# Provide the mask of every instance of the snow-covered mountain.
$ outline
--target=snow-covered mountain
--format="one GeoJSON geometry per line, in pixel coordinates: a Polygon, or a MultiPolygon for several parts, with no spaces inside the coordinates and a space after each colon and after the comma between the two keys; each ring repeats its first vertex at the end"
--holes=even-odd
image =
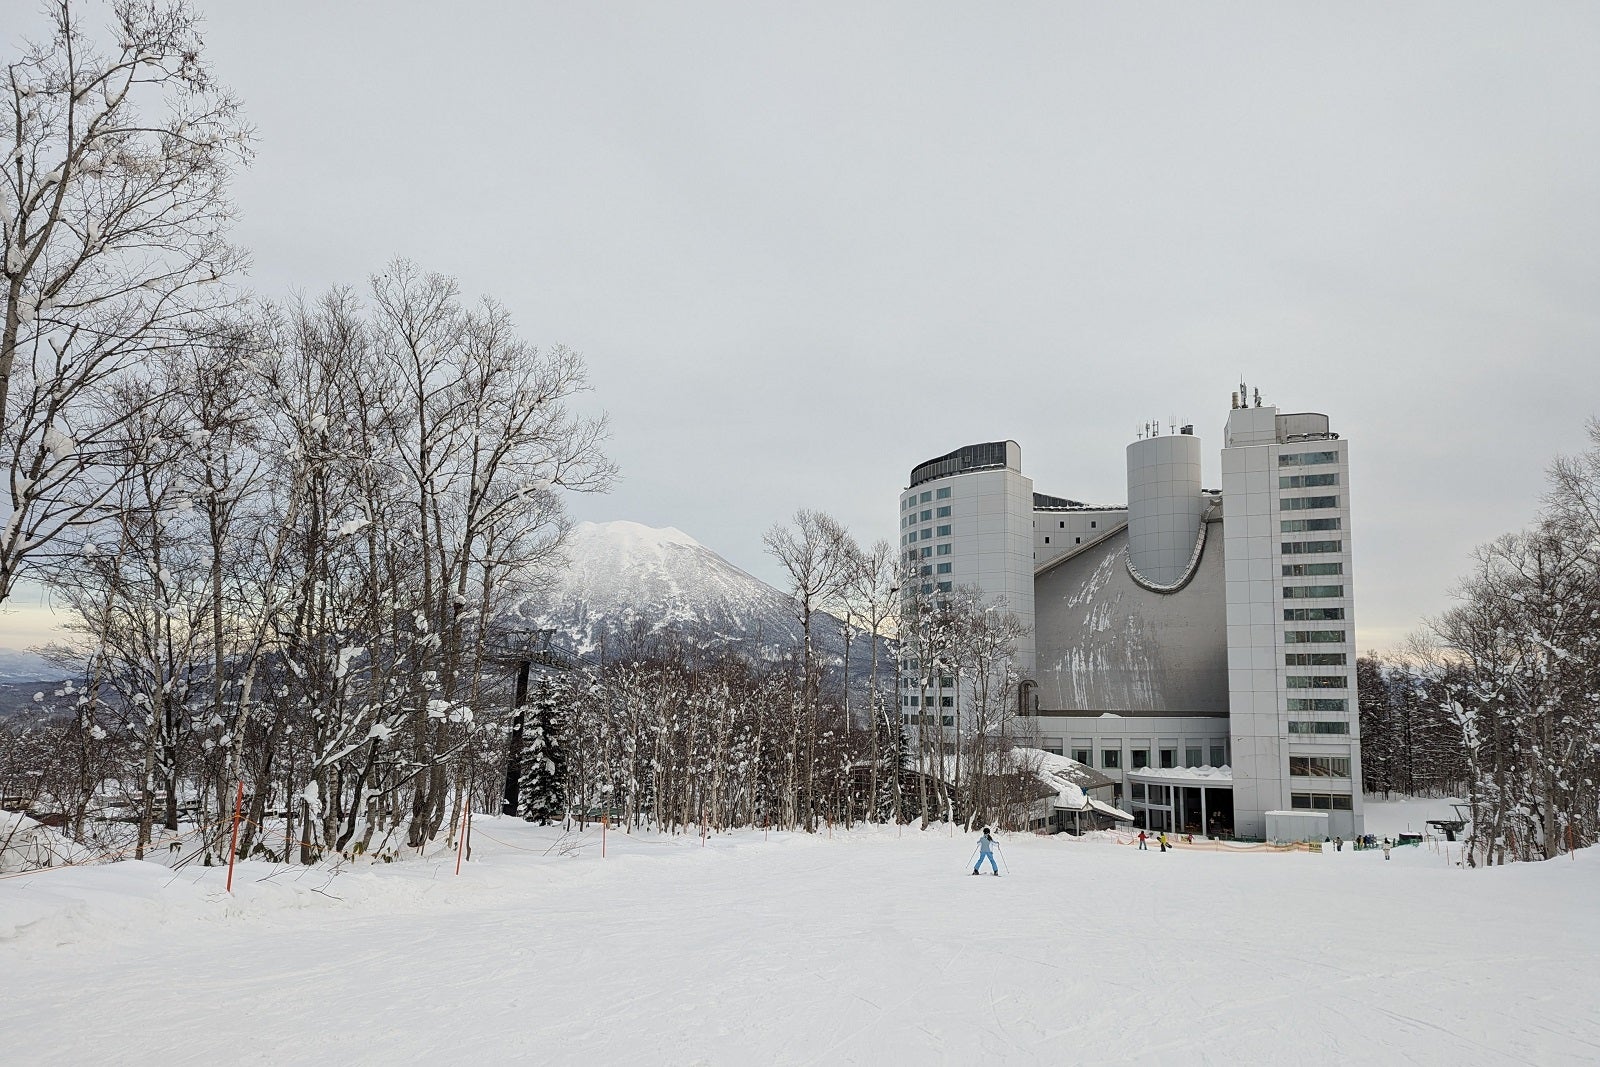
{"type": "MultiPolygon", "coordinates": [[[[778,658],[797,648],[801,629],[785,594],[748,574],[676,528],[654,528],[629,521],[577,523],[564,547],[568,562],[537,614],[538,625],[556,630],[560,638],[581,654],[598,654],[603,640],[607,655],[629,653],[657,638],[671,637],[704,649],[729,648],[760,659],[778,658]]],[[[843,642],[836,619],[819,615],[814,632],[823,655],[835,659],[842,656],[843,642]]],[[[870,657],[870,646],[864,638],[855,641],[851,656],[870,657]]]]}

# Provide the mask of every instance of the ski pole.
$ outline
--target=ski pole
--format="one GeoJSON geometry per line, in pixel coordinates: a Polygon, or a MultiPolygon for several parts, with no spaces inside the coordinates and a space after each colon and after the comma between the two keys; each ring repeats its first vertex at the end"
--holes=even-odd
{"type": "Polygon", "coordinates": [[[999,855],[1001,864],[1005,869],[1007,875],[1010,875],[1009,866],[997,839],[995,842],[995,848],[999,855]]]}

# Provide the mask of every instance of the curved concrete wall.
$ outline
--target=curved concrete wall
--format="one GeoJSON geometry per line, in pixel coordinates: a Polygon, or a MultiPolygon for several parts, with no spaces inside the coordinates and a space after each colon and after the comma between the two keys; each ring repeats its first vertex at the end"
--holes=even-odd
{"type": "Polygon", "coordinates": [[[1036,679],[1041,712],[1131,712],[1182,715],[1226,715],[1229,710],[1223,540],[1221,529],[1213,529],[1192,581],[1180,592],[1161,595],[1138,586],[1121,560],[1128,534],[1121,532],[1037,577],[1034,607],[1038,626],[1036,679]]]}
{"type": "Polygon", "coordinates": [[[1128,481],[1128,556],[1135,569],[1145,578],[1158,585],[1172,584],[1183,574],[1193,552],[1205,503],[1201,495],[1201,453],[1199,439],[1191,434],[1151,437],[1131,443],[1127,449],[1128,481]]]}

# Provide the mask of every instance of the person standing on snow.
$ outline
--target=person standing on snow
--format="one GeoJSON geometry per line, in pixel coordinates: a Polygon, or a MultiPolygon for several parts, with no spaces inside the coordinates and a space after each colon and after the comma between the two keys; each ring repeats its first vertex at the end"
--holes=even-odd
{"type": "Polygon", "coordinates": [[[993,851],[995,844],[988,827],[984,827],[978,845],[979,853],[977,862],[972,872],[974,876],[978,875],[984,859],[988,860],[991,866],[992,872],[995,876],[1000,875],[993,851]]]}
{"type": "Polygon", "coordinates": [[[1163,831],[1159,833],[1157,838],[1160,852],[1165,853],[1168,849],[1168,844],[1165,832],[1163,831]]]}
{"type": "Polygon", "coordinates": [[[1147,850],[1147,836],[1145,831],[1141,829],[1138,836],[1138,850],[1147,850]]]}
{"type": "Polygon", "coordinates": [[[1389,839],[1385,837],[1382,842],[1381,846],[1385,861],[1390,860],[1391,844],[1389,839]]]}

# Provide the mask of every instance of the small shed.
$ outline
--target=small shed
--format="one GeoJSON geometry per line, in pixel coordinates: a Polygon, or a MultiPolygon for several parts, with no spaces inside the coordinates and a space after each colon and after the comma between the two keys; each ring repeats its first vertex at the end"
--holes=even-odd
{"type": "Polygon", "coordinates": [[[1265,811],[1266,839],[1270,842],[1280,844],[1303,842],[1313,842],[1320,843],[1329,837],[1329,815],[1324,812],[1296,810],[1292,811],[1265,811]]]}

